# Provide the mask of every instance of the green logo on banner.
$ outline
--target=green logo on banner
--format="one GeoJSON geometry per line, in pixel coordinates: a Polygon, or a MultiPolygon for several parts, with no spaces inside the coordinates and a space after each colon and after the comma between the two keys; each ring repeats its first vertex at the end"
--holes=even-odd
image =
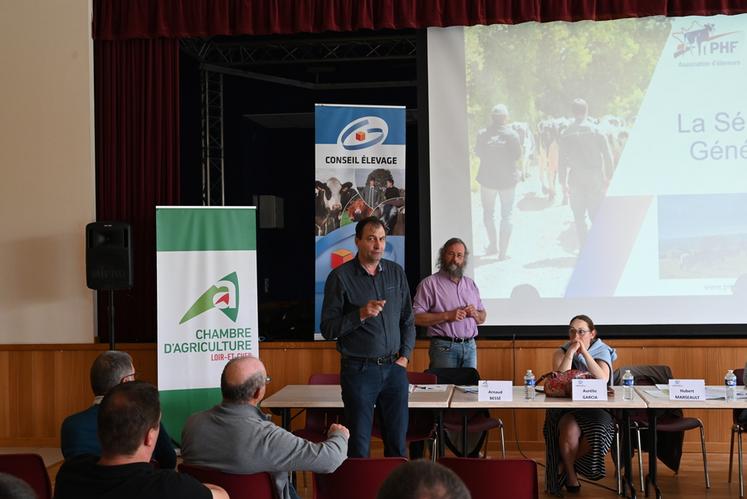
{"type": "Polygon", "coordinates": [[[204,292],[194,303],[181,319],[179,324],[182,324],[203,313],[214,308],[218,309],[234,322],[236,322],[239,309],[239,284],[236,272],[233,272],[225,276],[204,292]]]}

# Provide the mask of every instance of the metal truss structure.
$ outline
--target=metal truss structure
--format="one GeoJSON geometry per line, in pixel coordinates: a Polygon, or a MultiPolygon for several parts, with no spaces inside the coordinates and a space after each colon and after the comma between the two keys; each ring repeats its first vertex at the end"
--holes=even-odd
{"type": "Polygon", "coordinates": [[[206,70],[201,70],[201,119],[202,167],[202,202],[204,206],[221,206],[225,204],[224,162],[223,105],[223,74],[206,70]]]}
{"type": "Polygon", "coordinates": [[[396,78],[396,72],[375,69],[377,64],[415,63],[418,39],[413,31],[405,34],[396,33],[348,36],[338,35],[334,37],[315,35],[300,37],[216,37],[205,39],[182,39],[181,44],[182,51],[198,60],[201,72],[202,201],[205,206],[223,205],[225,201],[224,173],[223,76],[230,75],[311,90],[349,89],[416,86],[415,77],[396,78]],[[339,67],[363,62],[373,71],[337,71],[339,67]]]}
{"type": "Polygon", "coordinates": [[[182,49],[204,63],[233,68],[269,64],[275,65],[296,63],[311,64],[334,61],[339,62],[347,62],[381,60],[414,60],[416,53],[416,37],[414,33],[407,35],[380,35],[332,38],[309,37],[303,38],[282,38],[264,39],[233,37],[228,38],[192,39],[182,39],[182,49]]]}

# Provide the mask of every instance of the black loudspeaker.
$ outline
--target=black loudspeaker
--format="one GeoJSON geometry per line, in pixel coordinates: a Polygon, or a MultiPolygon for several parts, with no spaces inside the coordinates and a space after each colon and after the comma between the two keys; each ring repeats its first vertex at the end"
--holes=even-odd
{"type": "Polygon", "coordinates": [[[108,290],[129,289],[133,287],[133,269],[132,260],[131,229],[129,224],[122,222],[95,222],[86,225],[86,270],[87,286],[92,289],[99,290],[108,290]]]}

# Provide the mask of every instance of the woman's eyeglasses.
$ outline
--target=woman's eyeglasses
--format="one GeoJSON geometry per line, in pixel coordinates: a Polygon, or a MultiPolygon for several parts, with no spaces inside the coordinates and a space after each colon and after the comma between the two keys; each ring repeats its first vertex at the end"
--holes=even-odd
{"type": "Polygon", "coordinates": [[[583,329],[569,328],[569,334],[574,335],[583,336],[591,332],[589,331],[591,330],[583,329]]]}

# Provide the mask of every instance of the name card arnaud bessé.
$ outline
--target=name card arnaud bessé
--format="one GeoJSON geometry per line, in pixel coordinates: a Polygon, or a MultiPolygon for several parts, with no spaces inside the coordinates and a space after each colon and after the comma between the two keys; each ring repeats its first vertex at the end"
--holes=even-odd
{"type": "Polygon", "coordinates": [[[699,401],[706,400],[705,389],[705,384],[704,380],[684,379],[679,380],[675,379],[671,379],[669,382],[669,399],[675,401],[699,401]]]}
{"type": "Polygon", "coordinates": [[[572,382],[572,400],[577,401],[607,400],[607,384],[605,380],[601,379],[574,379],[572,382]]]}
{"type": "Polygon", "coordinates": [[[478,402],[490,402],[513,401],[513,389],[511,381],[500,381],[480,380],[478,384],[478,402]]]}

